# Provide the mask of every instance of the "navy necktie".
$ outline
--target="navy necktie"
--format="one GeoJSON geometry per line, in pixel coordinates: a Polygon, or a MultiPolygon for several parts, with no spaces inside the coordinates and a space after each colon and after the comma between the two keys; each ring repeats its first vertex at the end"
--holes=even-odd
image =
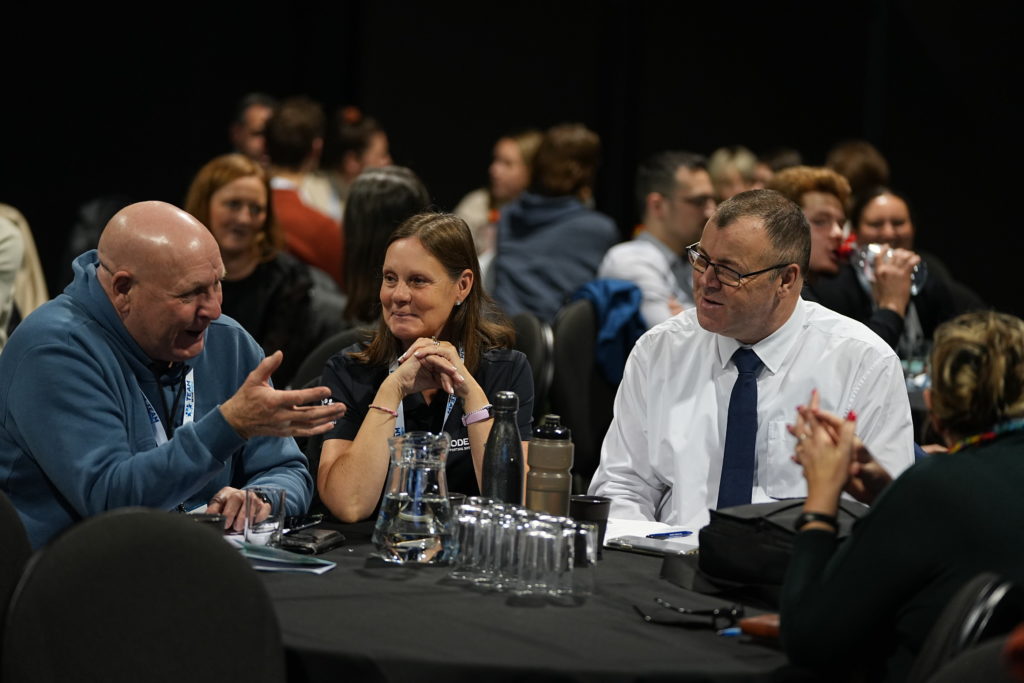
{"type": "Polygon", "coordinates": [[[724,456],[717,508],[722,508],[750,503],[755,462],[755,440],[757,428],[757,391],[756,376],[763,363],[752,349],[739,348],[731,358],[739,370],[730,398],[724,456]]]}

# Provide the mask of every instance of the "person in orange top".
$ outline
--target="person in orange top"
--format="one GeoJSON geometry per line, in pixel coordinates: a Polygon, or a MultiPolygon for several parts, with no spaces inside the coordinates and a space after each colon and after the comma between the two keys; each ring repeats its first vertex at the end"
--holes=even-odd
{"type": "Polygon", "coordinates": [[[326,271],[339,285],[343,287],[344,239],[340,224],[306,204],[301,197],[299,189],[304,179],[317,165],[322,150],[325,121],[322,109],[316,102],[306,97],[293,97],[282,102],[275,110],[266,124],[266,145],[270,159],[271,185],[276,216],[284,234],[286,250],[305,262],[326,271]]]}

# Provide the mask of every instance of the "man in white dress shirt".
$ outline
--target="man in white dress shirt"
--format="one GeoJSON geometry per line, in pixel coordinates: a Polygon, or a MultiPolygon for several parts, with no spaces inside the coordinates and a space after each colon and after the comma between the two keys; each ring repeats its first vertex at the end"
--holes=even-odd
{"type": "Polygon", "coordinates": [[[703,156],[683,151],[669,151],[656,154],[644,162],[637,171],[636,193],[643,216],[643,230],[633,240],[616,245],[607,252],[598,270],[598,277],[633,281],[643,292],[641,311],[648,328],[694,305],[690,267],[686,255],[686,247],[698,240],[702,229],[716,208],[711,179],[706,169],[706,161],[703,156]]]}
{"type": "Polygon", "coordinates": [[[799,206],[772,190],[745,191],[720,205],[704,229],[699,243],[688,249],[696,306],[646,332],[630,354],[614,405],[614,417],[603,444],[600,463],[589,492],[612,497],[611,518],[656,520],[696,530],[708,522],[708,509],[718,507],[731,396],[739,372],[732,356],[739,348],[750,348],[763,365],[756,371],[756,433],[754,437],[750,503],[807,495],[801,468],[790,459],[795,442],[785,427],[796,420],[796,407],[808,401],[816,388],[822,409],[841,415],[854,411],[858,419],[858,433],[878,461],[895,477],[913,462],[913,431],[910,408],[900,361],[890,347],[864,325],[799,297],[811,250],[809,226],[799,206]]]}

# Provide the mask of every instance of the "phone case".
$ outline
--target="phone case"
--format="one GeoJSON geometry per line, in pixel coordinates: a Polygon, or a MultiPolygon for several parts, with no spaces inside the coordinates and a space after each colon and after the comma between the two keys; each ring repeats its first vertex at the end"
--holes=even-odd
{"type": "Polygon", "coordinates": [[[677,555],[684,555],[689,553],[691,549],[668,540],[653,539],[640,536],[628,535],[614,538],[607,540],[605,545],[610,548],[643,554],[662,556],[677,555]]]}
{"type": "Polygon", "coordinates": [[[328,529],[308,529],[284,535],[281,542],[283,548],[305,554],[320,554],[343,544],[346,539],[344,535],[337,531],[328,529]]]}

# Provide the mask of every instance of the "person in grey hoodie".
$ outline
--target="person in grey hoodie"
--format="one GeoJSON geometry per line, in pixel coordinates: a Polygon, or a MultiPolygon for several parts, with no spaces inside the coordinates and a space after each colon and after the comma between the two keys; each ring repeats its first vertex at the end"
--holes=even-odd
{"type": "Polygon", "coordinates": [[[232,319],[220,316],[221,282],[225,274],[216,240],[196,218],[163,202],[143,202],[123,208],[107,223],[97,249],[84,253],[73,262],[75,278],[61,295],[37,309],[17,327],[0,359],[0,484],[21,516],[33,546],[37,548],[74,522],[124,505],[187,510],[205,507],[208,512],[225,514],[226,524],[241,531],[246,486],[261,484],[285,487],[289,515],[306,511],[314,485],[305,461],[292,436],[323,433],[344,410],[344,405],[318,405],[330,392],[325,386],[297,391],[275,391],[268,379],[283,359],[280,351],[264,359],[260,346],[232,319]]]}
{"type": "Polygon", "coordinates": [[[600,152],[598,135],[581,124],[562,124],[549,129],[545,134],[535,157],[530,190],[504,208],[499,219],[497,252],[492,267],[493,285],[487,287],[508,316],[528,311],[545,321],[551,321],[570,296],[581,286],[594,278],[605,252],[619,240],[618,229],[611,218],[588,207],[592,199],[592,187],[600,152]]]}

